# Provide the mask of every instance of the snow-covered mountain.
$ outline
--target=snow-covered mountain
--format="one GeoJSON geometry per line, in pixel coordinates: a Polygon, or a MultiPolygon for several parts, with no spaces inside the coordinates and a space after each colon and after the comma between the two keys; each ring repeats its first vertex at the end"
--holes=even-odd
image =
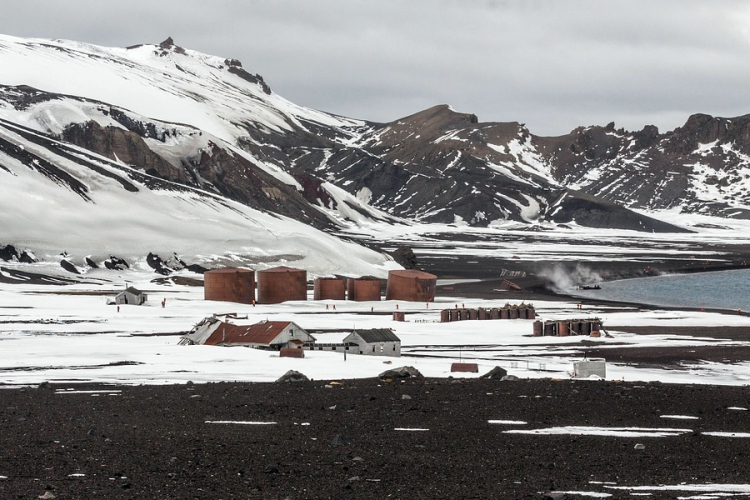
{"type": "Polygon", "coordinates": [[[169,38],[160,44],[112,49],[63,40],[24,39],[0,36],[0,242],[52,255],[65,251],[81,260],[89,254],[100,260],[114,254],[142,260],[147,253],[178,254],[204,262],[216,259],[261,263],[300,261],[318,273],[343,272],[381,275],[392,263],[387,257],[330,235],[341,229],[371,225],[457,222],[483,226],[499,221],[573,223],[582,226],[658,231],[685,230],[632,210],[673,208],[734,218],[747,216],[747,119],[726,120],[696,115],[683,128],[661,136],[653,127],[634,134],[609,127],[580,128],[563,137],[539,138],[518,123],[479,123],[477,117],[441,105],[384,125],[354,120],[295,105],[274,93],[261,77],[247,72],[239,61],[203,54],[180,47],[169,38]]]}

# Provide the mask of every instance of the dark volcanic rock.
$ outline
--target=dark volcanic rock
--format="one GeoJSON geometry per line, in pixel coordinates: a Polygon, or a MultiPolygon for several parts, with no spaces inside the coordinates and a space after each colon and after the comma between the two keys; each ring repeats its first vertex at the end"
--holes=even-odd
{"type": "Polygon", "coordinates": [[[400,367],[387,370],[378,375],[381,380],[390,379],[420,378],[423,378],[423,376],[418,370],[413,367],[409,366],[400,367]]]}
{"type": "Polygon", "coordinates": [[[499,380],[503,379],[503,377],[507,376],[507,370],[501,367],[496,366],[489,372],[479,377],[482,379],[488,379],[499,380]]]}
{"type": "Polygon", "coordinates": [[[107,269],[114,270],[122,270],[129,269],[129,265],[124,259],[117,257],[111,254],[110,257],[104,261],[104,264],[107,269]]]}
{"type": "Polygon", "coordinates": [[[303,374],[297,371],[293,370],[289,370],[283,375],[275,381],[278,383],[301,382],[308,382],[310,379],[303,374]]]}
{"type": "Polygon", "coordinates": [[[80,274],[80,271],[70,260],[66,259],[62,259],[60,263],[61,267],[67,271],[72,273],[79,274],[80,274]]]}
{"type": "Polygon", "coordinates": [[[401,246],[389,254],[394,258],[395,261],[406,269],[416,269],[418,264],[416,255],[411,247],[401,246]]]}
{"type": "Polygon", "coordinates": [[[85,258],[85,262],[87,266],[93,269],[97,269],[99,267],[96,262],[93,261],[90,256],[86,256],[85,258]]]}

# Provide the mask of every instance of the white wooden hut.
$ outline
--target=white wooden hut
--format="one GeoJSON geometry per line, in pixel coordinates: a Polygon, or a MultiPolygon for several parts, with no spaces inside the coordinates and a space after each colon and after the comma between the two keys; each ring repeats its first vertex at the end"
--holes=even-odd
{"type": "Polygon", "coordinates": [[[392,329],[368,329],[366,330],[356,330],[343,339],[344,344],[352,343],[358,345],[358,354],[366,355],[400,357],[401,345],[401,341],[395,334],[392,329]]]}
{"type": "Polygon", "coordinates": [[[147,301],[147,294],[133,287],[128,287],[123,291],[116,295],[114,299],[114,303],[118,305],[124,304],[137,305],[141,305],[147,301]]]}

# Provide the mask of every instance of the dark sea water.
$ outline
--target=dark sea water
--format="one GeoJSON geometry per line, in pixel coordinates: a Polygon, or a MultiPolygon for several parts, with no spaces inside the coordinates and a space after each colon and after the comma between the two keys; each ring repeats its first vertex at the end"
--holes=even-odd
{"type": "Polygon", "coordinates": [[[575,294],[586,297],[595,297],[610,300],[690,308],[715,308],[750,311],[750,269],[677,275],[670,275],[599,283],[602,290],[574,292],[575,294]]]}

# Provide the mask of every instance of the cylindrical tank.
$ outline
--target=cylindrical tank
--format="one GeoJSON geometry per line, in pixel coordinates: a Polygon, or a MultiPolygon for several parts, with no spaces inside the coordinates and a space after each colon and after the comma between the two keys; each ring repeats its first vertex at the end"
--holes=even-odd
{"type": "Polygon", "coordinates": [[[452,309],[451,311],[450,309],[451,321],[459,321],[461,320],[460,311],[457,309],[452,309]]]}
{"type": "Polygon", "coordinates": [[[272,304],[292,300],[306,300],[307,296],[307,271],[283,266],[262,270],[257,272],[258,294],[258,303],[263,304],[272,304]]]}
{"type": "Polygon", "coordinates": [[[417,302],[433,302],[435,295],[437,276],[418,270],[398,270],[394,271],[389,271],[386,292],[386,300],[399,300],[417,302]]]}
{"type": "Polygon", "coordinates": [[[250,304],[255,298],[255,271],[250,269],[230,268],[222,268],[208,271],[204,273],[204,300],[224,301],[250,304]]]}
{"type": "Polygon", "coordinates": [[[484,308],[479,308],[478,311],[478,319],[481,320],[485,320],[489,318],[488,310],[484,308]]]}
{"type": "Polygon", "coordinates": [[[527,316],[526,314],[527,319],[535,319],[536,315],[534,306],[532,305],[527,305],[527,316]]]}
{"type": "Polygon", "coordinates": [[[581,326],[580,334],[586,336],[590,335],[591,329],[591,323],[587,322],[583,322],[582,321],[581,326]]]}
{"type": "Polygon", "coordinates": [[[381,301],[381,280],[374,277],[361,277],[359,278],[349,278],[347,281],[347,292],[348,300],[355,301],[381,301]]]}
{"type": "Polygon", "coordinates": [[[342,278],[318,278],[314,280],[314,300],[324,300],[328,299],[335,300],[345,300],[346,296],[346,280],[342,278]]]}
{"type": "Polygon", "coordinates": [[[393,312],[393,321],[404,322],[405,320],[405,313],[403,312],[393,312]]]}
{"type": "Polygon", "coordinates": [[[441,310],[441,322],[449,322],[451,321],[451,317],[450,310],[444,309],[445,310],[441,310]]]}
{"type": "Polygon", "coordinates": [[[476,309],[469,309],[468,312],[468,319],[473,320],[478,320],[478,310],[476,309]]]}
{"type": "Polygon", "coordinates": [[[527,306],[525,304],[522,304],[518,305],[518,319],[526,319],[527,306]]]}
{"type": "Polygon", "coordinates": [[[501,309],[500,310],[500,319],[509,319],[510,315],[510,306],[506,307],[504,307],[501,309]]]}
{"type": "Polygon", "coordinates": [[[569,336],[569,322],[567,321],[560,321],[562,322],[558,322],[557,333],[559,337],[565,337],[569,336]]]}
{"type": "Polygon", "coordinates": [[[518,308],[514,305],[509,309],[509,319],[518,319],[519,317],[519,312],[518,308]]]}
{"type": "Polygon", "coordinates": [[[590,337],[600,337],[601,335],[600,331],[598,330],[592,330],[590,334],[590,337]]]}
{"type": "Polygon", "coordinates": [[[538,337],[543,336],[543,324],[541,321],[537,320],[533,322],[533,335],[534,337],[538,337]]]}
{"type": "Polygon", "coordinates": [[[492,308],[490,311],[490,319],[495,320],[500,319],[501,317],[501,310],[497,308],[492,308]]]}

